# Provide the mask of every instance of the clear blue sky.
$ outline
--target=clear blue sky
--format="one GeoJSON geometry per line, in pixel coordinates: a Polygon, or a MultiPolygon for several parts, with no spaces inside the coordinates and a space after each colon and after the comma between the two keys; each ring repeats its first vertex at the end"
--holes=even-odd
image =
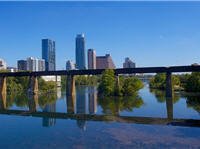
{"type": "Polygon", "coordinates": [[[86,38],[86,48],[94,48],[98,56],[110,53],[117,67],[121,67],[125,57],[129,57],[136,62],[137,67],[156,66],[187,65],[196,62],[200,63],[200,2],[0,2],[0,57],[6,61],[8,66],[16,66],[19,59],[25,59],[30,56],[38,58],[41,58],[41,38],[49,38],[56,41],[56,55],[57,69],[64,69],[66,60],[71,60],[75,61],[75,36],[79,33],[84,33],[86,38]]]}

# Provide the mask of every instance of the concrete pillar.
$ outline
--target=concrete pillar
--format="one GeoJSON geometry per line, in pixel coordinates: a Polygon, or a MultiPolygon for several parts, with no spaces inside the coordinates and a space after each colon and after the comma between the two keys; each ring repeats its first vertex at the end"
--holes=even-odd
{"type": "Polygon", "coordinates": [[[75,113],[75,95],[71,96],[67,96],[67,113],[71,113],[71,114],[75,113]]]}
{"type": "Polygon", "coordinates": [[[166,75],[166,97],[172,97],[173,93],[173,89],[172,80],[171,72],[167,72],[166,75]]]}
{"type": "Polygon", "coordinates": [[[6,101],[7,99],[6,94],[1,94],[0,97],[0,110],[6,110],[7,106],[6,105],[6,101]]]}
{"type": "Polygon", "coordinates": [[[31,94],[28,94],[28,98],[29,110],[31,112],[37,112],[38,98],[38,94],[33,94],[35,95],[31,94]]]}
{"type": "Polygon", "coordinates": [[[171,120],[173,119],[173,95],[172,97],[167,97],[166,100],[167,116],[170,121],[171,120]]]}
{"type": "Polygon", "coordinates": [[[75,79],[73,75],[69,75],[68,77],[67,75],[67,80],[66,85],[67,83],[66,90],[67,96],[75,96],[76,92],[75,94],[75,79]]]}
{"type": "Polygon", "coordinates": [[[1,95],[6,94],[6,77],[4,76],[2,77],[0,77],[0,94],[3,94],[1,95]]]}
{"type": "Polygon", "coordinates": [[[29,88],[29,93],[35,94],[38,93],[38,81],[37,76],[30,76],[29,81],[29,85],[28,90],[29,88]]]}

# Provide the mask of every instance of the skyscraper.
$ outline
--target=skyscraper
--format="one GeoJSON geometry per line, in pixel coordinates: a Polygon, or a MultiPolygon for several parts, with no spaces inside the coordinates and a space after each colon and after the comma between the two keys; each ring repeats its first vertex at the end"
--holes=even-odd
{"type": "Polygon", "coordinates": [[[131,59],[127,57],[126,56],[125,61],[123,64],[123,68],[135,68],[136,67],[136,63],[134,63],[134,62],[130,60],[131,59]]]}
{"type": "Polygon", "coordinates": [[[78,34],[76,37],[76,68],[79,69],[86,69],[85,54],[85,41],[84,34],[78,34]]]}
{"type": "Polygon", "coordinates": [[[111,56],[109,55],[111,54],[107,54],[104,56],[100,56],[96,57],[96,68],[99,69],[115,69],[115,65],[113,61],[111,56]]]}
{"type": "Polygon", "coordinates": [[[73,62],[69,60],[66,62],[66,70],[74,70],[75,69],[75,65],[74,62],[73,62]]]}
{"type": "Polygon", "coordinates": [[[88,49],[88,69],[96,69],[96,51],[92,49],[88,49]]]}
{"type": "Polygon", "coordinates": [[[18,60],[17,62],[18,68],[18,70],[21,70],[26,71],[27,69],[27,61],[25,60],[18,60]]]}
{"type": "Polygon", "coordinates": [[[45,61],[43,59],[41,60],[36,59],[31,57],[30,57],[28,58],[27,59],[27,69],[25,70],[34,71],[45,71],[45,61]]]}
{"type": "Polygon", "coordinates": [[[48,71],[52,71],[56,70],[56,64],[55,49],[55,41],[48,39],[42,39],[42,59],[46,60],[45,61],[45,70],[48,71]]]}

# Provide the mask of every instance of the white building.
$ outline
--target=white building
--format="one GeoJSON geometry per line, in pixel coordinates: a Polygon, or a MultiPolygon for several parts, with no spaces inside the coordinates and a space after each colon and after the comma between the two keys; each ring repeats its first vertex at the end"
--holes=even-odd
{"type": "Polygon", "coordinates": [[[19,70],[15,67],[10,66],[6,68],[8,69],[7,70],[10,72],[17,72],[19,70]]]}
{"type": "Polygon", "coordinates": [[[6,70],[6,62],[2,59],[0,57],[0,70],[6,70]]]}
{"type": "Polygon", "coordinates": [[[75,67],[75,63],[69,60],[66,62],[66,70],[72,70],[77,69],[75,67]]]}
{"type": "Polygon", "coordinates": [[[27,70],[30,71],[45,71],[45,61],[43,59],[41,60],[31,57],[30,57],[28,58],[27,59],[27,70]]]}
{"type": "Polygon", "coordinates": [[[56,82],[58,87],[62,86],[61,85],[61,76],[41,76],[43,80],[44,79],[46,81],[52,81],[56,82]]]}

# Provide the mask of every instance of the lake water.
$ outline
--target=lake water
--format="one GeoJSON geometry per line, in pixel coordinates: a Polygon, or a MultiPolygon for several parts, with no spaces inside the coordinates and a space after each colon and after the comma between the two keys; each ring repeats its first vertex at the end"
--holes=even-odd
{"type": "Polygon", "coordinates": [[[134,97],[124,98],[97,98],[97,91],[95,86],[82,86],[76,87],[76,97],[68,97],[59,88],[57,94],[44,95],[40,96],[10,95],[6,97],[1,97],[0,104],[1,111],[0,118],[0,149],[21,149],[26,148],[33,149],[43,148],[48,149],[59,148],[72,148],[79,149],[92,148],[90,149],[106,148],[111,149],[126,148],[200,148],[200,129],[199,125],[200,115],[200,95],[188,94],[181,92],[175,92],[173,99],[166,99],[165,92],[158,90],[150,90],[147,83],[144,88],[140,90],[138,95],[134,97]],[[190,122],[189,119],[195,120],[192,125],[184,122],[186,121],[190,122]]]}

